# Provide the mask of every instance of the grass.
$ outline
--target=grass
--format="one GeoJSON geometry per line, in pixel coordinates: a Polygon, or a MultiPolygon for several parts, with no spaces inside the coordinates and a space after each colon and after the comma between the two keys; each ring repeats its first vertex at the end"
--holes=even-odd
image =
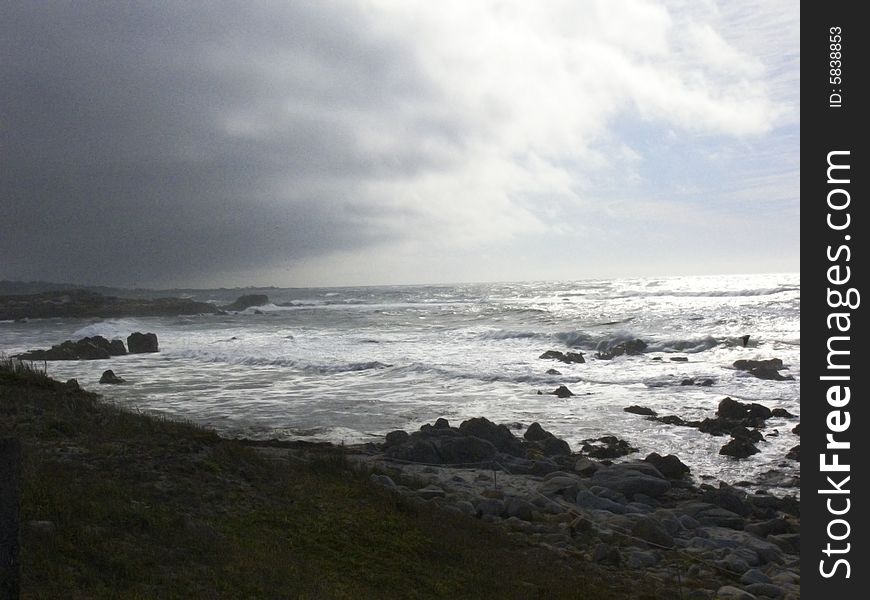
{"type": "Polygon", "coordinates": [[[0,362],[0,437],[15,436],[23,443],[22,537],[21,542],[22,598],[300,598],[569,598],[603,600],[659,597],[654,582],[607,571],[578,559],[565,559],[474,519],[426,505],[419,505],[369,483],[368,474],[350,468],[341,449],[311,449],[307,462],[270,460],[249,446],[194,425],[132,412],[101,402],[96,395],[50,379],[38,367],[3,358],[0,362]]]}

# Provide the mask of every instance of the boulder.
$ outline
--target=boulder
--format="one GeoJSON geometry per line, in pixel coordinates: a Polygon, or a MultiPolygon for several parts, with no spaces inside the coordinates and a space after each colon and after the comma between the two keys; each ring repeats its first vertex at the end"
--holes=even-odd
{"type": "Polygon", "coordinates": [[[121,384],[125,383],[125,380],[115,375],[115,373],[111,370],[107,370],[103,372],[99,381],[100,384],[121,384]]]}
{"type": "Polygon", "coordinates": [[[525,449],[522,443],[510,430],[506,425],[497,425],[483,417],[477,417],[462,422],[459,427],[459,432],[465,436],[473,436],[489,442],[500,452],[519,457],[525,457],[525,449]]]}
{"type": "Polygon", "coordinates": [[[746,458],[759,452],[759,450],[752,442],[745,438],[735,437],[723,446],[718,454],[723,455],[731,456],[739,459],[746,458]]]}
{"type": "Polygon", "coordinates": [[[533,422],[523,436],[527,441],[540,441],[552,436],[553,434],[543,429],[543,428],[538,422],[533,422]]]}
{"type": "Polygon", "coordinates": [[[551,375],[561,375],[563,374],[559,371],[551,368],[546,371],[546,374],[551,375]]]}
{"type": "Polygon", "coordinates": [[[560,398],[565,398],[570,397],[574,395],[566,386],[560,385],[559,387],[548,393],[554,395],[560,398]]]}
{"type": "Polygon", "coordinates": [[[548,350],[538,357],[541,359],[557,360],[566,364],[579,363],[584,363],[586,362],[583,354],[579,352],[569,352],[565,353],[554,350],[548,350]]]}
{"type": "Polygon", "coordinates": [[[123,341],[119,339],[114,339],[109,344],[108,351],[111,356],[119,356],[127,354],[127,350],[125,346],[123,341]]]}
{"type": "Polygon", "coordinates": [[[637,448],[632,447],[629,443],[614,436],[604,436],[597,439],[587,439],[582,441],[581,449],[583,453],[592,458],[605,459],[621,457],[637,451],[637,448]]]}
{"type": "Polygon", "coordinates": [[[656,416],[657,414],[655,411],[647,407],[633,405],[622,409],[626,412],[634,414],[649,416],[656,416]]]}
{"type": "Polygon", "coordinates": [[[676,455],[670,455],[662,456],[654,452],[647,456],[644,460],[652,465],[663,475],[669,479],[681,479],[690,472],[689,467],[684,464],[676,455]]]}
{"type": "Polygon", "coordinates": [[[240,296],[233,303],[224,307],[224,310],[241,311],[251,307],[261,306],[269,304],[269,297],[263,294],[252,294],[240,296]]]}
{"type": "Polygon", "coordinates": [[[768,380],[776,380],[780,381],[787,380],[794,380],[794,376],[788,375],[784,376],[778,372],[785,368],[781,359],[774,358],[765,360],[753,360],[741,359],[734,362],[733,367],[739,370],[746,371],[758,378],[768,380]]]}
{"type": "Polygon", "coordinates": [[[591,479],[592,484],[610,489],[631,498],[638,492],[654,498],[659,497],[670,489],[670,483],[659,474],[659,476],[650,475],[630,466],[613,465],[609,467],[599,469],[593,475],[591,479]]]}
{"type": "Polygon", "coordinates": [[[407,441],[409,437],[408,433],[402,430],[396,430],[386,434],[385,439],[385,447],[395,446],[399,445],[407,441]]]}
{"type": "Polygon", "coordinates": [[[624,342],[608,347],[603,348],[599,347],[599,350],[596,354],[596,358],[603,360],[609,360],[618,356],[625,355],[634,355],[641,354],[647,348],[647,344],[643,340],[637,339],[624,342]]]}
{"type": "Polygon", "coordinates": [[[127,339],[127,346],[130,354],[141,353],[152,353],[159,352],[158,339],[155,333],[149,333],[133,332],[127,339]]]}
{"type": "Polygon", "coordinates": [[[457,436],[453,437],[443,437],[434,442],[435,448],[439,458],[437,462],[445,464],[469,464],[481,462],[494,458],[498,452],[495,446],[489,441],[472,436],[457,436]]]}
{"type": "Polygon", "coordinates": [[[800,451],[800,443],[790,449],[786,455],[786,459],[787,458],[791,460],[799,461],[800,451]]]}
{"type": "Polygon", "coordinates": [[[795,416],[785,409],[780,407],[772,409],[771,413],[773,417],[786,418],[795,418],[795,416]]]}

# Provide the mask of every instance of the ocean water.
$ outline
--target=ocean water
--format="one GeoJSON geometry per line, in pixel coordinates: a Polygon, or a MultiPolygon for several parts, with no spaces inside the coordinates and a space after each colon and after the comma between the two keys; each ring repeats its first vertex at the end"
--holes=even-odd
{"type": "MultiPolygon", "coordinates": [[[[0,351],[12,354],[90,335],[124,339],[133,331],[157,333],[161,352],[96,361],[48,362],[48,374],[63,380],[70,378],[120,404],[205,424],[228,436],[320,440],[349,443],[374,441],[393,429],[413,430],[442,416],[454,423],[480,415],[496,422],[530,424],[535,420],[579,450],[579,441],[611,433],[639,447],[639,458],[652,451],[677,454],[700,480],[711,478],[730,482],[762,480],[771,469],[790,475],[799,474],[799,464],[783,457],[800,439],[790,431],[798,421],[770,418],[758,455],[739,461],[717,454],[727,438],[709,436],[692,428],[663,425],[623,411],[624,406],[639,405],[691,420],[714,415],[718,402],[726,396],[800,414],[800,280],[798,274],[777,274],[431,286],[258,290],[269,295],[270,305],[237,313],[173,318],[55,319],[0,323],[0,351]],[[762,359],[780,357],[796,381],[765,381],[731,368],[738,358],[762,359]],[[644,354],[597,361],[594,350],[637,337],[649,344],[644,354]],[[586,352],[587,363],[570,365],[537,358],[548,349],[586,352]],[[99,375],[109,367],[130,383],[122,386],[98,386],[99,375]],[[545,393],[565,384],[576,395],[565,400],[545,393]],[[714,379],[711,387],[680,386],[685,378],[714,379]],[[739,340],[745,333],[751,336],[747,348],[739,340]],[[687,357],[687,362],[671,362],[672,357],[687,357]],[[562,375],[545,374],[553,367],[562,375]]],[[[194,298],[224,304],[234,300],[239,290],[209,290],[193,293],[194,298]]]]}

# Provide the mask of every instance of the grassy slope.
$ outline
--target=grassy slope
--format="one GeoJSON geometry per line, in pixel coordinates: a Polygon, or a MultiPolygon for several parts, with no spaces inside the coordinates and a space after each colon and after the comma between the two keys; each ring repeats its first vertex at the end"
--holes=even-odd
{"type": "Polygon", "coordinates": [[[321,453],[309,464],[270,461],[239,443],[194,426],[128,412],[100,402],[95,395],[69,389],[35,372],[10,373],[8,362],[0,365],[0,436],[19,436],[24,446],[22,522],[51,521],[55,527],[22,526],[22,598],[587,598],[596,600],[659,597],[654,582],[622,577],[575,560],[569,563],[468,517],[410,503],[370,484],[364,474],[349,471],[337,454],[321,453]]]}

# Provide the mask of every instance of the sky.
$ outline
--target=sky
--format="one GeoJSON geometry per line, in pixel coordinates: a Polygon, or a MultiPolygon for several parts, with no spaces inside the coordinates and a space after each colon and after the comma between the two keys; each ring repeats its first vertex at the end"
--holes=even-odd
{"type": "Polygon", "coordinates": [[[11,0],[0,5],[0,278],[133,287],[325,286],[599,278],[798,271],[799,267],[799,12],[794,1],[631,0],[473,1],[380,0],[108,3],[11,0]]]}

